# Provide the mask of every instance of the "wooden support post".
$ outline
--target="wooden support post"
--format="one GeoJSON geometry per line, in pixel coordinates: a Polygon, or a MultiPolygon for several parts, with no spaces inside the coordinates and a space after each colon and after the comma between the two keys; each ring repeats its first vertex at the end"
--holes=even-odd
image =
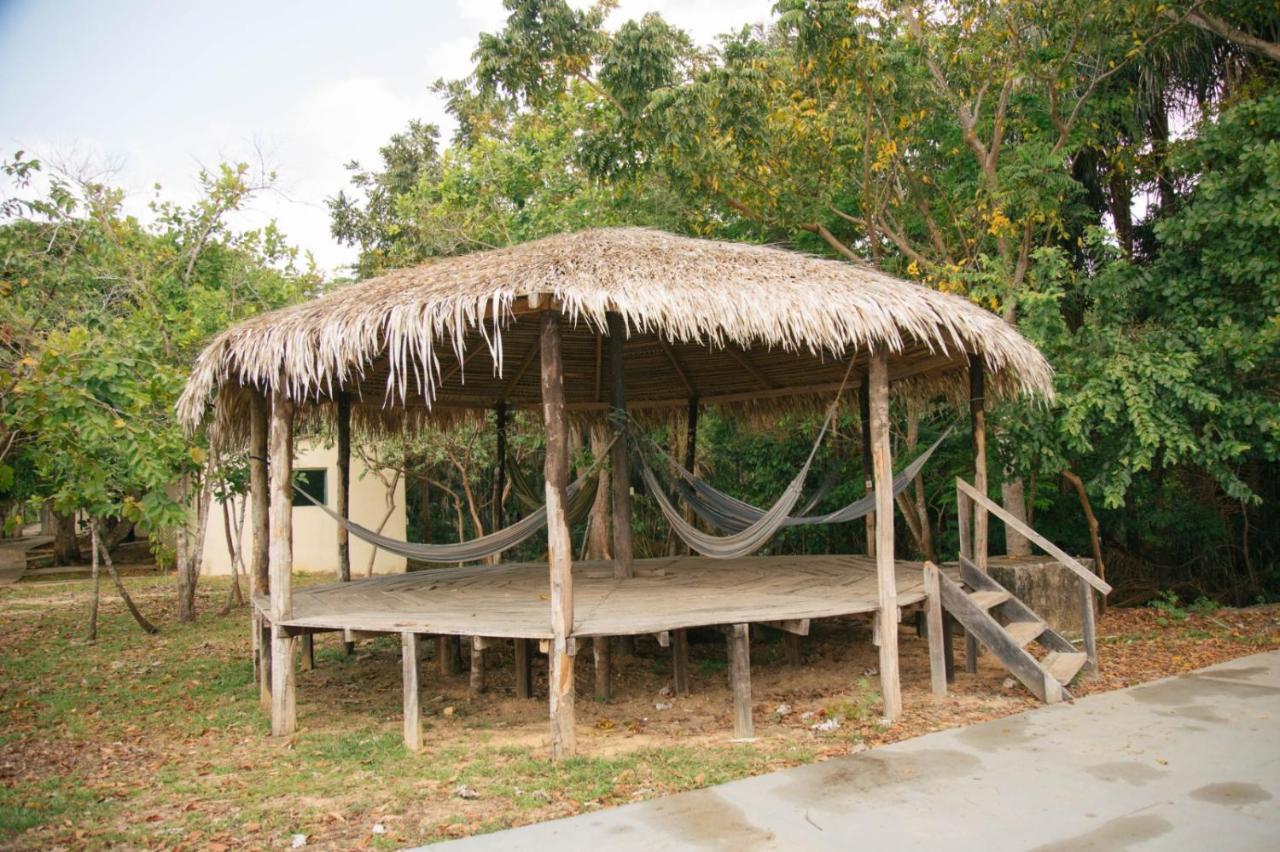
{"type": "MultiPolygon", "coordinates": [[[[545,473],[551,616],[553,640],[549,655],[549,703],[551,727],[551,758],[557,760],[572,757],[576,750],[573,650],[571,646],[574,614],[572,575],[572,547],[565,515],[566,491],[568,480],[568,432],[565,414],[564,383],[561,344],[560,313],[548,309],[541,316],[541,390],[546,438],[545,473]]],[[[627,532],[625,540],[628,576],[630,572],[630,527],[629,498],[627,494],[626,517],[622,520],[627,532]]],[[[615,524],[615,557],[619,556],[618,524],[615,524]]]]}
{"type": "Polygon", "coordinates": [[[798,666],[802,665],[803,659],[803,637],[798,634],[787,632],[782,632],[783,639],[785,659],[788,665],[794,666],[798,666]]]}
{"type": "Polygon", "coordinates": [[[610,371],[611,408],[616,438],[611,451],[612,524],[615,577],[626,578],[633,576],[632,512],[631,507],[629,459],[626,432],[626,398],[624,368],[625,322],[620,314],[610,311],[607,315],[610,371]]]}
{"type": "Polygon", "coordinates": [[[954,683],[955,677],[954,642],[954,636],[956,625],[955,618],[943,610],[943,647],[946,681],[949,685],[954,683]]]}
{"type": "Polygon", "coordinates": [[[402,655],[404,724],[404,739],[406,748],[414,753],[422,749],[422,720],[420,704],[420,638],[416,633],[404,631],[401,635],[402,643],[402,655]]]}
{"type": "MultiPolygon", "coordinates": [[[[970,406],[973,441],[974,471],[973,487],[984,496],[988,494],[988,482],[985,419],[985,378],[983,361],[979,355],[969,355],[970,406]]],[[[983,506],[977,504],[974,508],[974,562],[985,574],[988,569],[989,541],[989,514],[983,506]]]]}
{"type": "Polygon", "coordinates": [[[515,691],[517,698],[526,699],[531,698],[533,693],[532,686],[532,655],[530,649],[530,639],[519,638],[514,640],[515,691]]]}
{"type": "Polygon", "coordinates": [[[300,669],[304,671],[309,671],[314,670],[315,666],[314,649],[314,638],[313,634],[305,634],[300,637],[301,655],[300,669]]]}
{"type": "Polygon", "coordinates": [[[1096,623],[1094,591],[1086,581],[1079,579],[1080,591],[1082,626],[1082,637],[1086,655],[1086,661],[1081,673],[1088,678],[1096,677],[1098,673],[1098,657],[1096,633],[1096,623]]]}
{"type": "Polygon", "coordinates": [[[678,696],[688,695],[690,691],[689,668],[689,650],[688,631],[684,629],[678,629],[671,632],[671,646],[673,682],[672,686],[674,694],[678,696]]]}
{"type": "Polygon", "coordinates": [[[437,654],[441,675],[446,677],[457,676],[460,672],[460,648],[459,637],[451,635],[439,635],[437,639],[437,654]]]}
{"type": "Polygon", "coordinates": [[[947,684],[945,636],[946,627],[944,621],[940,582],[939,569],[933,562],[925,562],[923,570],[924,588],[926,596],[926,619],[932,690],[935,695],[944,696],[947,691],[947,684]]]}
{"type": "Polygon", "coordinates": [[[269,567],[269,541],[270,537],[269,514],[270,497],[268,482],[268,440],[270,413],[269,399],[262,393],[255,391],[250,398],[250,446],[249,450],[250,496],[252,539],[251,569],[252,573],[251,588],[254,595],[267,595],[270,586],[269,567]]]}
{"type": "MultiPolygon", "coordinates": [[[[495,449],[496,465],[494,484],[492,530],[496,532],[505,526],[505,516],[503,498],[506,486],[506,471],[508,408],[504,401],[499,401],[495,407],[496,435],[496,445],[495,449]]],[[[495,557],[495,562],[501,559],[500,554],[495,557]]]]}
{"type": "Polygon", "coordinates": [[[731,692],[733,700],[734,728],[734,738],[741,740],[753,739],[754,735],[753,723],[750,666],[750,636],[748,624],[733,624],[728,629],[728,644],[731,692]]]}
{"type": "MultiPolygon", "coordinates": [[[[988,485],[986,451],[985,418],[985,374],[982,359],[977,355],[969,355],[970,408],[974,470],[974,487],[983,495],[987,494],[988,485]]],[[[973,525],[967,556],[985,573],[988,569],[989,533],[989,516],[987,510],[973,501],[967,501],[973,525]]],[[[982,650],[975,637],[966,632],[965,643],[965,667],[967,672],[976,674],[978,659],[982,650]]]]}
{"type": "MultiPolygon", "coordinates": [[[[335,511],[344,519],[350,519],[351,419],[351,396],[345,391],[340,391],[336,401],[336,439],[337,443],[336,478],[336,502],[335,511]]],[[[349,533],[346,527],[337,523],[338,573],[340,582],[349,582],[351,578],[349,533]]],[[[343,640],[344,653],[350,657],[354,652],[354,642],[343,640]]]]}
{"type": "Polygon", "coordinates": [[[885,717],[893,721],[901,717],[902,705],[899,677],[897,584],[895,567],[893,476],[889,429],[888,350],[880,346],[872,355],[869,376],[870,431],[872,447],[872,464],[877,520],[875,534],[880,623],[879,666],[885,717]]]}
{"type": "Polygon", "coordinates": [[[477,697],[486,690],[485,669],[485,646],[480,637],[472,636],[471,641],[469,690],[472,697],[477,697]]]}
{"type": "Polygon", "coordinates": [[[594,668],[594,696],[597,701],[608,701],[611,697],[611,655],[610,638],[606,636],[594,637],[592,644],[594,668]]]}
{"type": "Polygon", "coordinates": [[[289,737],[296,729],[294,654],[296,640],[283,630],[282,623],[292,617],[292,508],[293,404],[282,391],[272,394],[270,426],[270,505],[269,510],[270,532],[269,552],[270,574],[270,617],[272,624],[272,735],[289,737]]]}
{"type": "Polygon", "coordinates": [[[259,614],[257,621],[258,634],[258,645],[260,658],[259,687],[260,704],[263,709],[270,712],[272,705],[272,649],[270,623],[259,614]]]}
{"type": "MultiPolygon", "coordinates": [[[[864,375],[859,388],[859,404],[861,428],[862,462],[865,492],[869,493],[874,489],[873,470],[870,401],[870,371],[864,375]]],[[[865,516],[866,540],[866,553],[869,558],[876,558],[876,513],[872,511],[865,516]]]]}

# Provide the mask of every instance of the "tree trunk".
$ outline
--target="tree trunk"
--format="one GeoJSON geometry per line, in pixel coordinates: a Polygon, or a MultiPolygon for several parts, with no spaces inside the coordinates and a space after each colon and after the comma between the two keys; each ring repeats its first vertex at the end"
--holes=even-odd
{"type": "Polygon", "coordinates": [[[81,556],[76,535],[76,521],[74,513],[68,515],[54,511],[52,515],[54,528],[54,556],[55,564],[62,566],[75,565],[81,563],[81,556]]]}
{"type": "MultiPolygon", "coordinates": [[[[597,478],[597,488],[589,516],[585,547],[586,558],[608,560],[612,558],[610,550],[611,540],[611,512],[610,493],[611,485],[610,472],[605,464],[600,466],[597,478]]],[[[594,460],[602,459],[609,442],[608,427],[603,423],[593,423],[590,429],[591,453],[594,460]]]]}
{"type": "MultiPolygon", "coordinates": [[[[1022,522],[1027,523],[1027,514],[1023,480],[1019,478],[1005,478],[1002,483],[1002,503],[1006,510],[1022,522]]],[[[1031,555],[1030,542],[1022,535],[1006,525],[1005,529],[1006,541],[1006,555],[1014,557],[1026,557],[1031,555]]]]}
{"type": "Polygon", "coordinates": [[[100,577],[96,530],[91,527],[91,564],[92,588],[87,636],[87,642],[95,642],[97,637],[97,625],[100,595],[100,577]]]}
{"type": "MultiPolygon", "coordinates": [[[[159,632],[157,628],[145,618],[135,604],[124,585],[115,568],[109,553],[94,536],[93,544],[99,553],[120,596],[134,619],[147,634],[155,634],[159,632]]],[[[96,525],[97,519],[92,519],[90,523],[96,525]]]]}

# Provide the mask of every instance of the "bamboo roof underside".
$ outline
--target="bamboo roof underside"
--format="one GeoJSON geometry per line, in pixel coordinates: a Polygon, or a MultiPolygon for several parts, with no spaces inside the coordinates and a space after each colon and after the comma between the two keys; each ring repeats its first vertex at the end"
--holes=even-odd
{"type": "Polygon", "coordinates": [[[899,387],[930,393],[961,388],[970,352],[984,359],[988,395],[1052,394],[1050,366],[1038,350],[1005,321],[965,299],[894,278],[869,267],[772,248],[687,238],[647,229],[615,228],[564,234],[507,248],[443,259],[343,287],[312,301],[255,317],[216,336],[198,358],[177,410],[183,425],[194,430],[214,412],[217,433],[232,441],[246,434],[249,391],[285,392],[299,405],[302,418],[327,421],[338,391],[350,392],[357,423],[380,432],[481,414],[501,401],[514,408],[540,406],[539,313],[551,307],[562,312],[566,404],[571,413],[592,415],[606,412],[610,384],[606,314],[617,311],[626,321],[625,380],[628,408],[640,414],[682,410],[690,398],[737,409],[777,411],[831,400],[852,358],[856,384],[873,346],[890,349],[890,378],[899,387]]]}

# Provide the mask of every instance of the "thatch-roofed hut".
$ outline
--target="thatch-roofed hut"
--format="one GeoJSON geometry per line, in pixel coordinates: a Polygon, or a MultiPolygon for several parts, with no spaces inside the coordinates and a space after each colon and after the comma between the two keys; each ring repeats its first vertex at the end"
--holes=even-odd
{"type": "MultiPolygon", "coordinates": [[[[255,491],[267,493],[267,458],[271,459],[270,516],[257,519],[259,594],[270,591],[263,616],[273,650],[273,729],[279,734],[293,727],[289,504],[291,435],[295,420],[336,422],[340,443],[349,440],[351,422],[373,431],[450,421],[496,408],[542,408],[548,432],[546,472],[549,511],[552,752],[571,754],[574,620],[568,532],[561,510],[567,474],[566,419],[624,410],[633,416],[683,410],[693,402],[756,412],[830,401],[847,374],[868,400],[877,487],[892,475],[887,429],[889,385],[921,393],[985,388],[988,395],[1051,394],[1051,370],[1037,349],[999,318],[966,300],[889,276],[870,267],[815,258],[780,249],[686,238],[652,230],[623,228],[584,231],[402,269],[342,288],[309,302],[256,317],[218,335],[199,357],[178,407],[181,421],[192,430],[210,420],[218,442],[252,445],[255,491]]],[[[614,444],[615,492],[615,557],[620,577],[631,571],[625,439],[614,444]]],[[[892,527],[891,522],[877,526],[880,611],[895,611],[892,527]]],[[[882,630],[882,674],[887,716],[897,713],[896,638],[882,630]]],[[[881,516],[893,514],[889,489],[876,488],[881,516]]]]}

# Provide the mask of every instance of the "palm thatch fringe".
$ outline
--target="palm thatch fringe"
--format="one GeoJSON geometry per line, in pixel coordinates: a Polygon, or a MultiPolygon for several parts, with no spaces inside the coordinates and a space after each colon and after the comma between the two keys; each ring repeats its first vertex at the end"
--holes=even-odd
{"type": "MultiPolygon", "coordinates": [[[[484,413],[479,407],[456,406],[438,396],[444,374],[439,353],[452,349],[459,370],[478,343],[489,353],[495,378],[504,374],[503,334],[524,310],[553,303],[566,315],[568,327],[605,334],[607,311],[623,315],[630,335],[649,334],[673,343],[778,353],[806,353],[828,364],[880,346],[901,357],[944,358],[949,369],[902,380],[901,389],[917,395],[953,392],[968,352],[983,356],[991,395],[1052,394],[1050,366],[1038,350],[1003,320],[965,299],[894,278],[871,268],[767,247],[693,239],[648,229],[616,228],[565,234],[507,248],[440,260],[344,287],[310,302],[261,315],[219,334],[200,355],[177,408],[185,427],[196,430],[215,403],[214,431],[233,444],[247,429],[247,387],[286,393],[298,404],[301,419],[330,420],[329,403],[337,389],[368,388],[375,379],[381,400],[366,392],[353,413],[365,427],[378,432],[432,423],[437,426],[484,413]]],[[[798,396],[732,400],[734,408],[756,414],[830,402],[830,395],[797,389],[798,396]]],[[[577,412],[588,420],[599,411],[577,412]]]]}

